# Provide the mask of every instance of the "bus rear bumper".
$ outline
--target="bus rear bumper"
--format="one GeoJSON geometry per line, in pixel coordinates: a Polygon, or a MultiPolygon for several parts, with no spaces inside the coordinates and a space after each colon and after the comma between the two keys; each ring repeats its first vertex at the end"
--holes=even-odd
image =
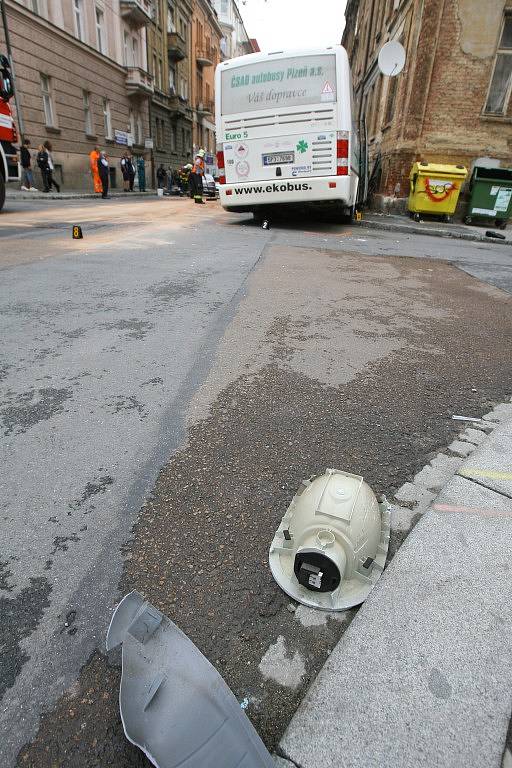
{"type": "Polygon", "coordinates": [[[357,188],[357,176],[333,176],[293,179],[236,184],[220,185],[220,201],[222,206],[228,210],[235,211],[250,211],[259,206],[290,204],[302,205],[308,202],[331,203],[347,207],[354,205],[357,188]]]}

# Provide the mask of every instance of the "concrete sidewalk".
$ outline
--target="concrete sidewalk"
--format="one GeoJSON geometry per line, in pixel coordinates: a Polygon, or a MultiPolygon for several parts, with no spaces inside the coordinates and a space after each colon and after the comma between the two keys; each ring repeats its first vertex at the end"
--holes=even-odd
{"type": "Polygon", "coordinates": [[[404,518],[421,518],[388,567],[318,676],[282,738],[277,765],[305,768],[388,768],[420,766],[431,768],[494,768],[512,765],[512,755],[505,745],[512,704],[512,405],[500,405],[480,422],[471,425],[449,448],[450,455],[440,454],[395,496],[402,503],[394,506],[395,528],[404,527],[404,518]]]}
{"type": "MultiPolygon", "coordinates": [[[[54,192],[44,193],[41,191],[33,192],[16,189],[7,186],[6,193],[6,201],[57,200],[92,199],[101,199],[101,194],[97,193],[80,190],[64,190],[60,193],[54,192]]],[[[130,193],[122,190],[111,190],[108,195],[112,198],[155,197],[157,193],[153,188],[143,192],[136,190],[130,193]]]]}
{"type": "Polygon", "coordinates": [[[371,229],[443,237],[469,241],[505,244],[512,244],[512,229],[509,224],[506,230],[499,230],[490,224],[472,225],[465,225],[459,222],[445,223],[431,219],[426,219],[419,222],[415,222],[407,216],[394,214],[380,214],[365,210],[360,226],[371,229]],[[505,236],[505,240],[498,238],[490,238],[485,235],[488,230],[505,236]]]}

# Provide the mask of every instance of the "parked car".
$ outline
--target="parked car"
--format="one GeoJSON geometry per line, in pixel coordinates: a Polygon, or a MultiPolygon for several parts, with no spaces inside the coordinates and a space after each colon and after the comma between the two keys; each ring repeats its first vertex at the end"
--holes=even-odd
{"type": "Polygon", "coordinates": [[[215,182],[214,177],[210,174],[205,173],[203,177],[203,191],[205,196],[210,199],[216,199],[217,195],[217,188],[215,182]]]}

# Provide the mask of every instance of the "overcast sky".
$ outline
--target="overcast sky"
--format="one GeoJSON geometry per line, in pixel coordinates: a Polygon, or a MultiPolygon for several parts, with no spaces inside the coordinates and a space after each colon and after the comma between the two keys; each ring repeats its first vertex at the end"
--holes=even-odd
{"type": "Polygon", "coordinates": [[[295,47],[304,48],[336,44],[340,42],[344,25],[344,15],[346,0],[236,0],[249,36],[257,39],[261,49],[265,52],[295,47]]]}

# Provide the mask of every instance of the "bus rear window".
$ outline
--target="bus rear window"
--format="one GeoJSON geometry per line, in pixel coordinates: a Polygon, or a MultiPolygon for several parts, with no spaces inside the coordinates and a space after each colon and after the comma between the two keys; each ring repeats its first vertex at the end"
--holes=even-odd
{"type": "Polygon", "coordinates": [[[221,109],[223,115],[232,115],[251,111],[334,102],[336,101],[336,59],[334,54],[321,54],[269,60],[223,70],[221,82],[221,109]]]}

